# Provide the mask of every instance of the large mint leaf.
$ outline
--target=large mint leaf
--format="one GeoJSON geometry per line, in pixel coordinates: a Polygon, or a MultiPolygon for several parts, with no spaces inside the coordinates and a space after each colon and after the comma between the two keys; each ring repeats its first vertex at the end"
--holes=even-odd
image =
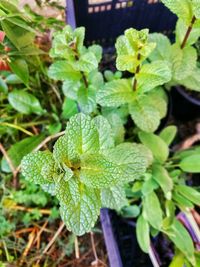
{"type": "Polygon", "coordinates": [[[67,227],[71,231],[77,235],[82,235],[89,232],[96,222],[99,214],[101,205],[100,194],[98,190],[88,187],[79,182],[77,178],[73,178],[68,182],[61,181],[56,187],[56,194],[60,202],[60,208],[61,216],[67,227]]]}
{"type": "Polygon", "coordinates": [[[111,126],[115,143],[116,145],[122,143],[124,140],[125,133],[125,129],[123,125],[123,121],[122,120],[118,114],[115,113],[117,112],[113,112],[109,114],[106,117],[109,122],[109,123],[111,126]]]}
{"type": "Polygon", "coordinates": [[[143,97],[136,99],[133,103],[129,104],[129,111],[133,120],[138,127],[142,130],[148,132],[153,132],[158,128],[160,121],[160,114],[156,107],[151,104],[149,104],[148,97],[149,96],[143,96],[143,97]]]}
{"type": "Polygon", "coordinates": [[[173,76],[173,79],[177,81],[181,81],[181,80],[185,79],[192,73],[196,66],[197,54],[195,48],[191,47],[186,47],[183,49],[180,48],[178,44],[176,44],[172,46],[171,60],[173,68],[172,72],[173,76]]]}
{"type": "Polygon", "coordinates": [[[118,186],[111,187],[106,189],[103,189],[101,192],[101,198],[102,206],[108,208],[112,209],[119,210],[123,207],[128,205],[128,200],[127,202],[125,191],[123,186],[122,185],[118,185],[118,186]]]}
{"type": "Polygon", "coordinates": [[[106,158],[118,165],[122,173],[120,183],[124,183],[138,179],[143,175],[149,163],[149,155],[146,151],[143,145],[140,145],[132,143],[122,143],[124,144],[120,144],[113,149],[108,150],[105,152],[106,158]]]}
{"type": "Polygon", "coordinates": [[[171,45],[169,38],[163,34],[159,33],[153,33],[149,35],[149,40],[152,42],[156,43],[156,47],[153,51],[149,56],[149,58],[151,61],[162,60],[169,60],[171,45]]]}
{"type": "Polygon", "coordinates": [[[158,86],[168,82],[171,80],[171,71],[168,65],[168,62],[159,60],[152,63],[143,65],[139,73],[140,74],[136,74],[136,78],[138,82],[138,86],[137,90],[138,90],[141,92],[147,92],[153,89],[158,86]]]}
{"type": "Polygon", "coordinates": [[[191,74],[181,81],[181,84],[184,86],[188,89],[190,89],[195,91],[200,92],[200,70],[199,68],[195,68],[191,74]]]}
{"type": "Polygon", "coordinates": [[[91,52],[86,52],[85,54],[81,55],[80,59],[73,64],[74,68],[78,71],[80,71],[88,73],[94,70],[98,67],[98,62],[95,55],[91,52]]]}
{"type": "Polygon", "coordinates": [[[91,85],[87,88],[84,87],[86,86],[82,86],[79,90],[77,95],[77,99],[81,112],[88,114],[93,112],[95,110],[96,106],[96,91],[94,86],[91,85]]]}
{"type": "Polygon", "coordinates": [[[102,116],[98,115],[100,116],[95,117],[93,120],[95,124],[99,134],[99,138],[100,150],[102,150],[114,147],[114,135],[112,131],[111,126],[108,121],[107,119],[102,116]]]}
{"type": "Polygon", "coordinates": [[[49,182],[51,183],[53,181],[53,177],[55,173],[55,164],[52,153],[48,151],[43,151],[45,152],[37,151],[39,152],[34,152],[29,154],[24,157],[21,163],[22,173],[24,177],[28,180],[33,182],[37,184],[45,184],[49,182]]]}
{"type": "Polygon", "coordinates": [[[106,83],[105,86],[100,89],[97,94],[97,101],[101,106],[112,107],[118,107],[124,104],[132,102],[134,99],[134,93],[131,85],[131,81],[127,79],[119,79],[121,80],[116,80],[106,83]]]}
{"type": "Polygon", "coordinates": [[[122,176],[125,173],[123,169],[115,163],[108,159],[104,156],[99,154],[93,154],[87,155],[87,154],[81,157],[81,165],[80,178],[81,182],[82,182],[88,186],[96,188],[108,188],[115,185],[122,183],[123,183],[122,176]]]}
{"type": "Polygon", "coordinates": [[[161,0],[166,6],[167,7],[180,18],[182,18],[188,26],[189,25],[192,19],[193,14],[192,9],[192,4],[190,0],[161,0]]]}
{"type": "Polygon", "coordinates": [[[48,72],[49,77],[55,80],[61,80],[63,81],[69,79],[69,80],[78,81],[81,79],[81,73],[73,68],[69,62],[63,60],[59,60],[52,64],[49,69],[48,72]]]}
{"type": "Polygon", "coordinates": [[[168,101],[168,97],[164,90],[163,91],[162,87],[156,87],[155,89],[150,91],[147,95],[148,96],[144,99],[144,103],[145,101],[146,105],[155,106],[160,115],[160,118],[164,118],[165,117],[167,113],[168,101]]]}
{"type": "Polygon", "coordinates": [[[98,132],[94,123],[90,117],[81,113],[72,117],[67,125],[67,127],[66,132],[67,130],[68,146],[69,150],[68,151],[69,158],[73,156],[74,152],[78,154],[79,155],[87,153],[94,154],[98,152],[99,150],[99,136],[98,132]]]}
{"type": "Polygon", "coordinates": [[[118,70],[124,71],[126,70],[134,73],[135,72],[138,65],[140,65],[143,60],[148,57],[148,55],[152,52],[156,45],[155,43],[148,43],[148,29],[143,29],[145,30],[138,31],[132,28],[127,30],[126,30],[124,35],[119,37],[117,40],[116,44],[117,56],[116,65],[118,70]],[[139,59],[138,57],[138,52],[140,55],[139,59]]]}
{"type": "Polygon", "coordinates": [[[91,45],[88,49],[88,51],[93,53],[95,55],[97,62],[100,62],[102,57],[102,51],[103,53],[102,48],[100,45],[91,45]]]}
{"type": "Polygon", "coordinates": [[[71,98],[69,99],[77,100],[77,95],[78,91],[81,86],[81,82],[78,80],[74,80],[68,79],[64,81],[62,86],[62,90],[65,96],[71,98]]]}

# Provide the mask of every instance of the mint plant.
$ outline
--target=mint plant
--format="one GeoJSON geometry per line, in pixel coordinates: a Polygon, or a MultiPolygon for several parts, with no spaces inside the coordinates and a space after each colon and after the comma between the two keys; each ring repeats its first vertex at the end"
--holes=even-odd
{"type": "Polygon", "coordinates": [[[122,78],[124,79],[115,80],[105,83],[105,85],[101,87],[97,94],[97,100],[100,105],[104,107],[112,107],[116,108],[124,105],[128,105],[129,112],[136,125],[142,130],[148,132],[153,132],[158,128],[161,119],[166,115],[167,107],[167,96],[160,86],[165,83],[171,81],[171,72],[167,63],[162,60],[159,60],[152,63],[145,61],[156,47],[156,43],[150,42],[148,40],[148,30],[146,29],[139,31],[132,29],[126,30],[124,35],[118,38],[116,43],[117,57],[117,61],[116,65],[118,70],[123,71],[127,71],[134,74],[134,78],[128,79],[122,78]]]}
{"type": "Polygon", "coordinates": [[[82,26],[74,30],[68,25],[60,32],[56,32],[54,38],[50,55],[56,61],[49,67],[49,75],[52,79],[59,80],[63,81],[63,87],[62,87],[64,95],[74,103],[78,103],[79,110],[80,110],[84,113],[91,113],[96,111],[96,93],[99,88],[103,83],[103,78],[102,74],[98,70],[98,65],[101,59],[102,55],[102,48],[97,45],[93,45],[88,48],[86,48],[83,44],[85,34],[85,30],[82,26]]]}
{"type": "Polygon", "coordinates": [[[101,207],[104,206],[113,208],[115,204],[124,204],[126,201],[123,184],[138,178],[144,173],[148,164],[148,159],[145,155],[147,150],[143,145],[125,143],[115,146],[110,125],[104,117],[98,116],[92,119],[87,115],[81,114],[77,114],[71,118],[67,125],[66,134],[58,139],[54,146],[53,153],[49,151],[44,151],[34,152],[24,157],[22,161],[22,173],[28,180],[40,185],[46,191],[58,198],[60,205],[60,212],[63,220],[66,224],[67,228],[72,231],[77,235],[81,235],[91,230],[97,220],[101,207]]]}
{"type": "Polygon", "coordinates": [[[154,33],[150,35],[150,41],[156,42],[157,46],[153,53],[152,53],[149,58],[153,63],[155,59],[156,60],[163,60],[168,61],[168,65],[170,66],[172,73],[172,78],[168,86],[180,85],[184,86],[188,89],[196,91],[200,91],[200,85],[199,87],[200,77],[200,71],[197,65],[197,53],[195,47],[193,46],[200,36],[200,16],[199,11],[200,5],[199,1],[194,0],[173,0],[175,1],[167,0],[161,0],[173,13],[175,13],[178,17],[175,34],[176,36],[175,43],[171,44],[168,38],[162,34],[154,33]]]}
{"type": "Polygon", "coordinates": [[[178,250],[194,265],[195,261],[194,256],[194,247],[191,237],[183,226],[176,218],[177,209],[186,212],[195,206],[193,205],[200,205],[200,193],[196,190],[186,184],[185,174],[190,173],[200,173],[199,161],[200,159],[199,147],[174,153],[171,157],[168,149],[176,134],[176,126],[169,126],[162,131],[159,136],[152,133],[139,132],[139,140],[151,151],[152,155],[151,162],[145,174],[139,179],[129,186],[129,197],[132,193],[132,198],[141,202],[141,212],[137,220],[137,225],[136,229],[138,242],[143,251],[148,253],[150,248],[150,234],[153,236],[162,231],[175,245],[178,250]]]}

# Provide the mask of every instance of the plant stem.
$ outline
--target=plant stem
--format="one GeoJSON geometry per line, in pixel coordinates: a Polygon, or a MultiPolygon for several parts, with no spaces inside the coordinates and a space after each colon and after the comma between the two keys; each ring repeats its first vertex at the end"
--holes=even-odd
{"type": "MultiPolygon", "coordinates": [[[[137,83],[136,74],[138,74],[140,71],[140,65],[138,65],[136,69],[134,80],[133,89],[133,91],[136,91],[137,87],[137,83]]],[[[139,61],[141,57],[140,53],[138,53],[137,60],[139,61]]]]}
{"type": "MultiPolygon", "coordinates": [[[[86,88],[88,88],[88,82],[84,72],[82,71],[80,71],[81,75],[82,75],[82,79],[86,88]]],[[[76,46],[75,46],[72,48],[75,54],[75,58],[77,62],[79,59],[78,52],[76,46]]]]}
{"type": "Polygon", "coordinates": [[[193,16],[190,24],[185,35],[185,36],[181,45],[181,49],[183,49],[185,46],[192,30],[194,24],[196,20],[196,18],[197,17],[193,16]]]}

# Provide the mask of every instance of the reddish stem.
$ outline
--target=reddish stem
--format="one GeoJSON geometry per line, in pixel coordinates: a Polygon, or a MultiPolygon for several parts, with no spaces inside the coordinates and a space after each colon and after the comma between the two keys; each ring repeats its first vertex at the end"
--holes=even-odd
{"type": "Polygon", "coordinates": [[[183,49],[185,46],[192,30],[194,24],[196,20],[196,18],[194,15],[193,17],[189,27],[188,28],[182,43],[181,45],[181,49],[183,49]]]}

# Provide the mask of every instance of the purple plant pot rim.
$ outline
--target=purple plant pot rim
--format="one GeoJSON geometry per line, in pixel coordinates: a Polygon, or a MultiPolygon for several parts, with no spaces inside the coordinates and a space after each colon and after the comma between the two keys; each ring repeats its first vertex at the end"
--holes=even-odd
{"type": "Polygon", "coordinates": [[[200,100],[199,100],[196,98],[189,95],[186,90],[183,89],[185,88],[178,86],[177,85],[176,89],[181,95],[191,103],[197,106],[200,106],[200,100]]]}

